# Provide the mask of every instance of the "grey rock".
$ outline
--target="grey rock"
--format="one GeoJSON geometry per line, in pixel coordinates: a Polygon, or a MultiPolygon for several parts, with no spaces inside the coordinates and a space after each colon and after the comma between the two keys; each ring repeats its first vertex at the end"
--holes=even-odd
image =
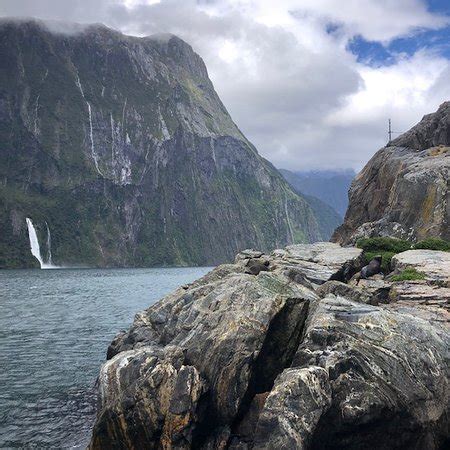
{"type": "Polygon", "coordinates": [[[409,250],[393,256],[391,264],[395,273],[399,273],[405,269],[411,267],[424,274],[429,282],[450,287],[450,252],[446,252],[430,250],[409,250]]]}
{"type": "Polygon", "coordinates": [[[349,205],[344,222],[334,233],[332,240],[344,244],[354,244],[359,237],[391,236],[404,239],[419,240],[429,237],[439,237],[450,240],[450,203],[449,198],[450,160],[448,132],[450,120],[450,102],[444,102],[435,113],[425,116],[419,124],[377,152],[353,181],[349,191],[349,205]]]}
{"type": "Polygon", "coordinates": [[[138,448],[162,446],[168,448],[190,448],[192,441],[192,431],[197,419],[196,408],[206,385],[195,367],[183,365],[183,351],[177,347],[167,347],[163,349],[153,346],[149,346],[131,350],[120,353],[103,365],[99,379],[99,415],[93,433],[94,437],[91,443],[91,448],[138,448]]]}
{"type": "MultiPolygon", "coordinates": [[[[315,294],[301,285],[293,283],[277,273],[263,272],[256,276],[242,273],[242,267],[237,265],[217,268],[197,282],[193,283],[188,290],[179,289],[137,316],[131,329],[115,339],[109,350],[109,356],[117,355],[102,368],[102,374],[111,370],[120,381],[108,389],[103,386],[105,377],[100,377],[100,392],[111,392],[112,398],[123,398],[122,391],[127,388],[128,383],[140,385],[146,381],[142,375],[148,371],[144,366],[131,375],[120,367],[121,356],[141,350],[146,352],[146,358],[152,360],[152,348],[157,354],[168,347],[174,346],[182,352],[181,365],[195,367],[208,388],[203,395],[203,403],[199,407],[202,419],[208,418],[208,427],[200,426],[197,430],[197,438],[201,443],[218,439],[224,427],[231,427],[240,410],[249,402],[256,392],[270,389],[272,381],[292,356],[297,347],[310,302],[318,298],[315,294]],[[160,317],[168,317],[164,322],[160,317]]],[[[95,429],[103,430],[102,441],[98,441],[96,430],[92,443],[93,448],[104,448],[115,440],[115,426],[110,426],[108,421],[112,414],[111,406],[115,402],[103,401],[95,429]]],[[[142,440],[155,441],[164,430],[177,430],[176,424],[160,427],[160,419],[143,434],[138,426],[127,438],[134,444],[139,444],[142,440]]],[[[146,417],[147,404],[136,402],[131,406],[136,417],[146,417]]],[[[175,396],[166,385],[160,385],[154,395],[166,398],[175,396]]],[[[178,439],[177,435],[167,431],[167,441],[178,439]]],[[[183,429],[184,440],[189,440],[190,432],[183,429]]],[[[189,418],[198,412],[189,411],[189,418]]],[[[195,402],[187,397],[191,405],[195,402]]],[[[127,434],[126,428],[120,432],[127,434]]]]}
{"type": "Polygon", "coordinates": [[[343,297],[356,302],[365,303],[375,305],[382,303],[389,303],[390,299],[389,297],[392,284],[383,280],[369,279],[361,279],[358,285],[354,284],[348,284],[337,281],[329,281],[320,286],[316,289],[316,293],[322,298],[326,297],[329,294],[333,294],[337,296],[343,297]]]}
{"type": "Polygon", "coordinates": [[[437,450],[444,447],[448,432],[449,388],[448,383],[449,343],[448,310],[442,306],[441,294],[448,295],[448,288],[425,282],[392,283],[376,277],[361,281],[358,286],[329,279],[360,262],[360,249],[342,249],[334,244],[318,244],[277,250],[270,256],[253,251],[233,265],[219,266],[204,277],[172,293],[150,308],[138,314],[131,329],[119,334],[109,348],[109,359],[102,367],[99,379],[99,407],[90,447],[94,449],[124,448],[267,449],[366,449],[437,450]],[[311,282],[313,266],[321,274],[320,283],[311,282]],[[248,266],[268,269],[248,274],[248,266]]]}
{"type": "Polygon", "coordinates": [[[389,308],[396,311],[414,315],[428,321],[438,327],[442,328],[447,334],[450,329],[450,289],[448,288],[432,285],[422,281],[410,281],[394,283],[389,295],[390,301],[389,308]]]}
{"type": "Polygon", "coordinates": [[[257,250],[251,249],[245,249],[237,254],[235,258],[235,263],[237,263],[241,261],[254,258],[258,258],[262,256],[263,256],[263,252],[257,250]]]}
{"type": "Polygon", "coordinates": [[[330,295],[318,302],[309,318],[305,336],[291,366],[301,368],[313,366],[321,366],[328,371],[332,394],[332,404],[321,418],[314,434],[312,448],[381,449],[439,449],[446,437],[447,413],[449,394],[447,373],[448,363],[447,355],[448,333],[446,341],[428,321],[406,314],[400,314],[381,307],[363,305],[330,295]]]}
{"type": "Polygon", "coordinates": [[[328,371],[320,367],[311,366],[303,369],[292,368],[287,369],[277,377],[273,388],[267,398],[257,424],[253,448],[258,450],[269,449],[308,449],[321,416],[332,406],[331,390],[328,371]]]}
{"type": "Polygon", "coordinates": [[[362,250],[354,247],[342,247],[337,244],[329,242],[318,242],[313,244],[300,244],[289,246],[284,250],[277,250],[271,255],[274,265],[280,267],[293,267],[300,272],[312,283],[319,285],[329,280],[334,279],[341,280],[348,279],[362,267],[362,250]]]}

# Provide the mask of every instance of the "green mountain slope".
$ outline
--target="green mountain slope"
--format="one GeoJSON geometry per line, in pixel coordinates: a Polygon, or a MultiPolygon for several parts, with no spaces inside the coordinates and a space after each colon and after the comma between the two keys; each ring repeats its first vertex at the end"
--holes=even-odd
{"type": "Polygon", "coordinates": [[[298,192],[316,197],[330,206],[343,218],[346,212],[348,204],[348,192],[352,181],[356,175],[353,169],[335,170],[298,171],[294,172],[284,169],[280,169],[281,174],[294,188],[298,192]]]}
{"type": "Polygon", "coordinates": [[[25,218],[30,217],[35,225],[44,260],[48,259],[47,228],[51,233],[51,252],[55,264],[101,266],[132,266],[214,264],[231,259],[240,248],[253,247],[266,250],[294,242],[309,242],[324,238],[313,210],[304,199],[297,196],[272,165],[262,158],[235,125],[215,92],[203,62],[187,43],[174,36],[128,37],[100,25],[91,26],[76,34],[51,33],[43,24],[33,21],[16,22],[5,20],[0,23],[0,209],[0,267],[24,267],[37,265],[30,252],[25,218]]]}

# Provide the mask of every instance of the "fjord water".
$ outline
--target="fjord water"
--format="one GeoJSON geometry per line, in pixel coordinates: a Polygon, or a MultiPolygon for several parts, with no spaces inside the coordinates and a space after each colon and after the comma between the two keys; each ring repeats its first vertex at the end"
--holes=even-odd
{"type": "Polygon", "coordinates": [[[94,419],[96,398],[95,383],[101,363],[105,360],[107,346],[117,332],[128,327],[131,323],[136,312],[147,307],[180,285],[193,281],[207,272],[209,268],[159,268],[155,269],[106,269],[22,270],[0,271],[0,448],[10,447],[55,448],[84,448],[88,443],[90,430],[94,419]]]}

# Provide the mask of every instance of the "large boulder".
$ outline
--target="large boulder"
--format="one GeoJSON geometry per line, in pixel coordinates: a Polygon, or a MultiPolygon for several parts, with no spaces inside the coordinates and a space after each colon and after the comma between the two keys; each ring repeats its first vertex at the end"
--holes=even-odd
{"type": "MultiPolygon", "coordinates": [[[[361,250],[321,243],[310,246],[292,246],[267,255],[251,249],[238,254],[235,264],[220,266],[199,280],[180,288],[137,316],[132,327],[115,338],[108,350],[108,360],[102,367],[99,379],[99,407],[90,448],[239,449],[426,449],[436,450],[443,446],[447,435],[449,395],[447,372],[448,325],[436,311],[436,305],[390,295],[401,283],[364,279],[365,284],[354,286],[341,281],[361,263],[361,250]],[[364,303],[378,303],[379,297],[392,302],[386,305],[373,306],[364,303]]],[[[429,288],[444,289],[438,285],[423,282],[429,288]]]]}
{"type": "Polygon", "coordinates": [[[428,322],[408,314],[401,314],[379,307],[364,305],[331,295],[318,302],[309,318],[306,333],[292,364],[293,367],[321,366],[327,370],[332,392],[332,404],[319,421],[314,436],[313,448],[374,449],[394,449],[398,448],[421,449],[437,449],[445,437],[449,391],[447,375],[446,342],[428,322]]]}
{"type": "Polygon", "coordinates": [[[419,124],[378,151],[353,181],[349,191],[349,205],[344,222],[334,233],[332,240],[344,244],[352,244],[362,237],[390,236],[404,239],[419,240],[429,237],[439,237],[450,240],[450,203],[449,199],[450,159],[450,102],[445,102],[435,113],[425,116],[419,124]]]}
{"type": "Polygon", "coordinates": [[[346,280],[359,270],[363,262],[362,255],[362,250],[354,247],[342,247],[337,244],[329,242],[317,242],[313,244],[300,244],[288,246],[282,250],[275,250],[271,256],[272,263],[275,267],[287,269],[291,269],[292,275],[301,274],[308,280],[315,285],[319,285],[331,280],[346,280]]]}
{"type": "Polygon", "coordinates": [[[138,447],[144,442],[152,443],[177,442],[183,447],[197,446],[213,436],[220,435],[222,428],[230,428],[240,412],[256,393],[269,390],[274,379],[290,360],[297,348],[310,302],[317,299],[315,293],[277,273],[262,272],[257,276],[245,273],[241,265],[219,267],[191,286],[181,288],[144,312],[138,314],[131,329],[117,336],[107,352],[112,359],[103,366],[100,378],[100,407],[91,448],[108,448],[120,437],[122,441],[138,447]],[[180,395],[180,389],[188,406],[181,408],[182,415],[172,412],[180,395]],[[178,388],[180,378],[189,380],[190,388],[178,388]]]}
{"type": "Polygon", "coordinates": [[[394,274],[401,274],[408,269],[413,269],[425,279],[394,282],[389,295],[391,301],[390,308],[402,312],[408,312],[432,322],[438,327],[446,329],[450,323],[450,252],[423,250],[410,250],[396,255],[392,259],[392,265],[394,269],[394,274]]]}

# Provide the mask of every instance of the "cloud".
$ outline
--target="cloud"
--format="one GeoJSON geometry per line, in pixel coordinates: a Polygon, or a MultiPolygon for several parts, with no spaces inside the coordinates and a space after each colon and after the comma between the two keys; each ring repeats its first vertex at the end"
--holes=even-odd
{"type": "Polygon", "coordinates": [[[297,169],[349,167],[360,168],[386,140],[386,118],[391,117],[396,127],[405,130],[449,97],[448,78],[450,67],[448,60],[429,50],[420,50],[411,56],[390,55],[394,62],[388,66],[372,67],[361,62],[348,49],[349,42],[357,36],[386,45],[398,37],[410,36],[422,29],[438,29],[448,25],[448,18],[428,11],[423,0],[276,0],[97,0],[76,0],[69,2],[58,0],[1,0],[0,15],[26,16],[82,22],[102,22],[127,34],[142,35],[166,32],[174,33],[189,42],[205,61],[216,89],[236,123],[262,154],[277,166],[297,169]]]}
{"type": "Polygon", "coordinates": [[[344,1],[326,0],[304,0],[292,3],[302,4],[297,11],[307,12],[329,22],[341,25],[344,29],[347,37],[358,35],[369,41],[377,41],[386,43],[395,38],[407,36],[420,29],[434,29],[446,26],[449,22],[448,18],[427,11],[425,2],[418,0],[348,0],[344,1]]]}

